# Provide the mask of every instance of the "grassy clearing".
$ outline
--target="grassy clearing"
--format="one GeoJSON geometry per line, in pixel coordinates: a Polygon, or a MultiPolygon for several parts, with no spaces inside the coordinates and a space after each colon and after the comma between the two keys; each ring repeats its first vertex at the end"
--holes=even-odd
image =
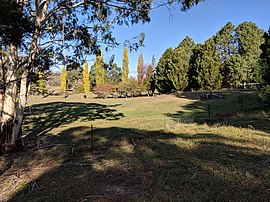
{"type": "Polygon", "coordinates": [[[179,95],[164,95],[157,97],[149,97],[128,99],[84,100],[71,96],[64,100],[56,97],[50,97],[43,99],[32,97],[30,101],[32,105],[30,114],[28,109],[23,132],[27,149],[19,153],[0,157],[1,170],[5,170],[0,177],[0,200],[21,201],[232,201],[269,201],[270,195],[270,156],[269,111],[265,109],[257,99],[253,92],[224,92],[225,99],[202,101],[198,101],[199,93],[187,93],[179,95]],[[90,125],[94,125],[94,150],[91,149],[90,125]],[[210,120],[208,120],[208,105],[211,106],[210,120]]]}

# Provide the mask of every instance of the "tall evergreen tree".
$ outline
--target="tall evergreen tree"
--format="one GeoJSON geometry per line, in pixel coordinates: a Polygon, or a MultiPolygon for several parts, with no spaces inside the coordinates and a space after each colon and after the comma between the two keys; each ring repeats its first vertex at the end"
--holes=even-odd
{"type": "Polygon", "coordinates": [[[195,43],[192,38],[191,38],[188,36],[186,36],[179,44],[177,47],[178,48],[182,47],[188,56],[190,58],[193,52],[193,48],[194,49],[196,44],[195,43]]]}
{"type": "Polygon", "coordinates": [[[168,48],[162,55],[157,65],[155,76],[156,81],[156,85],[157,89],[161,92],[166,93],[172,92],[172,90],[174,90],[173,82],[171,80],[170,75],[174,68],[173,60],[172,60],[174,52],[172,48],[168,48]]]}
{"type": "Polygon", "coordinates": [[[261,59],[261,63],[260,63],[262,71],[262,75],[263,81],[268,83],[269,85],[270,83],[270,26],[268,32],[265,32],[263,37],[265,41],[261,46],[262,53],[260,57],[261,59]]]}
{"type": "Polygon", "coordinates": [[[83,76],[84,92],[86,93],[90,93],[90,79],[88,71],[88,63],[89,62],[85,61],[83,71],[83,76]]]}
{"type": "Polygon", "coordinates": [[[143,56],[144,55],[140,54],[138,59],[137,72],[137,76],[138,84],[141,85],[143,84],[144,76],[145,76],[144,61],[143,56]]]}
{"type": "Polygon", "coordinates": [[[95,67],[95,68],[96,85],[98,85],[103,84],[105,80],[105,76],[104,63],[103,56],[101,50],[100,51],[96,56],[95,67]]]}
{"type": "MultiPolygon", "coordinates": [[[[189,76],[190,78],[189,71],[191,67],[190,60],[192,56],[193,52],[194,49],[196,45],[192,38],[191,38],[188,36],[186,36],[179,44],[175,50],[175,51],[180,48],[182,48],[184,51],[186,56],[183,57],[183,53],[181,50],[180,53],[182,53],[182,59],[185,59],[185,61],[182,61],[186,64],[182,67],[182,75],[184,72],[183,78],[185,78],[183,82],[184,83],[186,83],[186,80],[190,81],[189,76]],[[186,79],[186,73],[188,77],[186,79]],[[184,67],[186,68],[183,69],[183,67],[184,67]]],[[[190,82],[187,83],[190,84],[190,82]]],[[[189,88],[191,88],[190,85],[189,88]]],[[[185,85],[186,87],[186,84],[185,85]]]]}
{"type": "Polygon", "coordinates": [[[220,72],[223,78],[222,85],[226,87],[230,86],[229,85],[230,77],[229,79],[230,71],[229,64],[232,56],[235,55],[234,33],[234,26],[231,22],[227,22],[226,25],[219,30],[214,38],[216,46],[218,56],[219,56],[221,64],[220,72]]]}
{"type": "Polygon", "coordinates": [[[127,48],[124,48],[123,58],[122,63],[122,82],[125,83],[128,81],[129,69],[129,65],[128,52],[127,48]]]}
{"type": "Polygon", "coordinates": [[[197,57],[195,63],[195,67],[198,75],[196,79],[201,88],[204,89],[210,90],[217,89],[221,87],[222,77],[219,70],[220,70],[220,65],[221,63],[218,56],[216,52],[216,48],[212,37],[205,42],[200,49],[198,49],[197,57]]]}
{"type": "Polygon", "coordinates": [[[188,79],[189,85],[188,83],[188,88],[192,90],[195,89],[197,90],[201,88],[201,86],[197,78],[199,74],[199,68],[201,68],[197,65],[197,61],[200,58],[203,51],[202,50],[203,45],[201,44],[196,44],[192,52],[192,54],[190,58],[189,70],[188,75],[188,79]]]}
{"type": "Polygon", "coordinates": [[[174,50],[172,61],[173,63],[173,67],[172,71],[169,72],[169,76],[173,84],[174,89],[178,91],[184,90],[187,87],[188,83],[188,79],[189,63],[189,59],[190,61],[189,55],[186,51],[185,48],[180,46],[174,50]]]}
{"type": "Polygon", "coordinates": [[[262,51],[260,48],[264,41],[263,37],[264,31],[258,28],[258,27],[255,23],[249,22],[244,22],[240,24],[239,24],[235,31],[235,39],[237,43],[237,51],[239,55],[241,58],[242,63],[241,67],[242,68],[237,71],[244,71],[241,73],[244,77],[242,81],[239,82],[248,82],[259,81],[258,75],[257,74],[259,71],[260,65],[259,67],[259,63],[260,53],[261,55],[262,51]]]}

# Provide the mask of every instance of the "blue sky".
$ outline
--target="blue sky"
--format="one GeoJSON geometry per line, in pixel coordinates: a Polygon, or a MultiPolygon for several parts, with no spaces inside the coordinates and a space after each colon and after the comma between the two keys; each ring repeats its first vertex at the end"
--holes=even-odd
{"type": "MultiPolygon", "coordinates": [[[[251,21],[257,24],[259,28],[264,29],[266,32],[269,28],[270,22],[270,0],[207,0],[192,8],[186,12],[181,12],[179,7],[174,6],[170,11],[165,7],[155,10],[151,14],[151,22],[144,25],[140,24],[130,27],[123,26],[115,28],[114,33],[115,37],[120,41],[131,38],[143,32],[145,33],[145,46],[140,48],[137,52],[133,52],[129,53],[129,60],[130,76],[136,76],[136,72],[138,57],[141,53],[143,54],[145,63],[151,63],[152,56],[154,53],[157,62],[165,50],[169,47],[175,48],[186,35],[190,37],[197,43],[202,43],[217,32],[222,27],[228,22],[232,22],[236,26],[245,21],[251,21]]],[[[104,52],[104,59],[108,60],[110,56],[114,54],[116,63],[121,67],[122,66],[123,48],[117,48],[108,52],[104,52]]],[[[90,61],[90,67],[94,61],[90,61]]]]}

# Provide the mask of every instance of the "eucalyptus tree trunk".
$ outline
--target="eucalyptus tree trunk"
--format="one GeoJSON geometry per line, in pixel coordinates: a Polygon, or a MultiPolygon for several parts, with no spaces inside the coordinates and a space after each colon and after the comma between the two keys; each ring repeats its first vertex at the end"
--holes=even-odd
{"type": "Polygon", "coordinates": [[[35,30],[33,34],[30,46],[28,58],[27,65],[23,72],[22,76],[20,80],[20,90],[17,103],[16,105],[17,97],[17,79],[16,75],[18,68],[17,69],[18,56],[18,52],[17,47],[11,44],[9,47],[8,58],[9,63],[7,69],[6,82],[4,91],[3,100],[2,111],[0,119],[1,123],[0,134],[0,148],[2,144],[2,147],[6,150],[10,150],[16,148],[16,144],[21,138],[21,132],[22,124],[24,116],[24,112],[27,102],[27,98],[29,82],[29,73],[31,70],[34,59],[35,60],[38,48],[38,39],[40,35],[41,25],[44,22],[47,12],[49,1],[35,0],[36,13],[35,26],[35,30]]]}
{"type": "Polygon", "coordinates": [[[4,70],[4,65],[3,58],[0,58],[0,122],[1,124],[1,120],[3,108],[4,90],[5,81],[4,70]]]}
{"type": "Polygon", "coordinates": [[[10,150],[8,149],[12,147],[11,142],[11,136],[14,119],[16,107],[17,93],[17,72],[16,72],[18,64],[18,52],[17,47],[13,44],[9,44],[8,50],[7,53],[8,65],[7,63],[6,77],[2,94],[2,104],[1,108],[2,108],[0,120],[1,121],[0,136],[0,140],[1,146],[6,150],[10,150]]]}
{"type": "Polygon", "coordinates": [[[18,105],[16,109],[16,114],[14,122],[12,134],[11,139],[11,145],[15,145],[18,140],[20,140],[21,136],[22,124],[24,116],[24,112],[27,102],[28,91],[29,81],[28,79],[29,75],[30,70],[31,72],[33,61],[35,60],[38,49],[38,39],[40,35],[40,27],[45,18],[48,7],[48,5],[49,1],[44,2],[46,3],[41,4],[41,0],[37,0],[35,1],[36,9],[36,16],[35,29],[30,46],[30,48],[28,58],[27,66],[24,70],[23,74],[22,75],[20,86],[20,91],[18,105]]]}

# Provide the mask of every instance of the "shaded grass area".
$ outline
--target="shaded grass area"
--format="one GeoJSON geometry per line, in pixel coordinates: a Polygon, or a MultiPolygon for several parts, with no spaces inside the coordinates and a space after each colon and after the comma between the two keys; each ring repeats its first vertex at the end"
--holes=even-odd
{"type": "Polygon", "coordinates": [[[269,139],[259,135],[256,139],[267,140],[256,145],[248,133],[244,143],[239,136],[233,137],[227,137],[220,134],[216,134],[210,129],[209,133],[184,134],[159,131],[143,131],[135,129],[117,128],[101,128],[95,130],[95,148],[92,152],[89,137],[84,134],[90,129],[86,127],[75,127],[62,132],[58,137],[70,141],[66,143],[71,143],[75,146],[56,145],[51,149],[41,149],[26,156],[21,166],[28,167],[32,165],[32,172],[41,167],[47,168],[38,173],[38,177],[25,185],[12,197],[11,201],[81,201],[85,200],[118,201],[131,201],[152,200],[159,201],[180,200],[203,201],[227,201],[233,198],[237,201],[265,201],[269,199],[270,177],[269,172],[270,160],[269,151],[260,148],[269,148],[269,139]],[[75,135],[76,138],[71,138],[75,131],[82,131],[81,134],[75,135]]]}
{"type": "MultiPolygon", "coordinates": [[[[221,93],[226,99],[215,99],[203,101],[197,100],[197,101],[184,106],[181,111],[174,113],[167,115],[172,118],[178,122],[203,124],[204,123],[226,125],[230,125],[238,127],[249,128],[263,131],[270,132],[270,114],[269,107],[261,102],[255,91],[226,91],[221,93]]],[[[195,93],[191,94],[184,93],[179,97],[190,97],[190,99],[194,99],[195,97],[199,97],[199,93],[195,93]]]]}
{"type": "Polygon", "coordinates": [[[30,135],[38,136],[47,133],[53,129],[64,125],[76,122],[86,122],[93,121],[98,119],[113,120],[117,120],[125,116],[121,113],[117,113],[115,109],[112,109],[120,105],[119,104],[113,105],[107,105],[96,103],[91,103],[69,102],[50,102],[52,103],[40,104],[35,104],[28,109],[26,116],[28,116],[24,122],[24,131],[27,136],[32,136],[30,135]]]}
{"type": "MultiPolygon", "coordinates": [[[[1,170],[7,168],[0,177],[0,200],[19,201],[232,201],[268,201],[270,197],[270,137],[266,130],[247,127],[242,128],[231,125],[195,123],[197,119],[203,119],[205,115],[204,108],[210,101],[203,102],[193,99],[187,99],[189,95],[196,98],[196,94],[187,94],[185,99],[172,96],[138,99],[102,101],[94,103],[57,102],[33,105],[32,110],[25,119],[24,140],[27,146],[26,151],[0,157],[1,170]],[[190,121],[168,124],[167,128],[163,129],[163,122],[164,112],[178,115],[177,117],[169,116],[173,120],[177,119],[180,112],[182,116],[193,117],[190,121]],[[91,146],[90,125],[94,124],[94,150],[91,146]]],[[[233,95],[223,100],[210,100],[211,104],[216,106],[224,104],[234,103],[238,95],[233,95]]],[[[215,113],[219,116],[228,113],[225,108],[215,113]]],[[[262,110],[254,107],[253,110],[262,110]]]]}

